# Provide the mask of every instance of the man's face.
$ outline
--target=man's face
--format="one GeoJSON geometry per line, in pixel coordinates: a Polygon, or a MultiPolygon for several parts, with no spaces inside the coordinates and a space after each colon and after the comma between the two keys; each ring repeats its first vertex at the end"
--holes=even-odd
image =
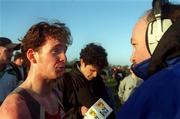
{"type": "Polygon", "coordinates": [[[131,41],[133,48],[132,56],[131,57],[131,61],[133,64],[137,64],[151,57],[150,56],[150,55],[147,49],[146,44],[146,28],[147,30],[146,16],[143,17],[138,21],[133,30],[132,35],[131,41]]]}
{"type": "Polygon", "coordinates": [[[86,78],[87,80],[91,80],[96,77],[98,72],[98,68],[92,65],[86,65],[83,61],[82,59],[80,62],[80,67],[81,71],[86,78]]]}
{"type": "Polygon", "coordinates": [[[13,49],[8,48],[1,46],[0,47],[0,63],[3,64],[8,64],[11,60],[12,55],[13,51],[13,49]]]}
{"type": "Polygon", "coordinates": [[[50,37],[48,37],[46,42],[45,43],[37,53],[36,56],[37,64],[37,68],[40,72],[41,75],[48,79],[55,79],[61,76],[62,76],[65,71],[65,64],[67,60],[65,55],[67,47],[66,47],[65,43],[62,43],[57,40],[54,39],[50,37]]]}
{"type": "Polygon", "coordinates": [[[16,65],[21,66],[22,66],[23,62],[23,58],[17,58],[14,62],[16,65]]]}

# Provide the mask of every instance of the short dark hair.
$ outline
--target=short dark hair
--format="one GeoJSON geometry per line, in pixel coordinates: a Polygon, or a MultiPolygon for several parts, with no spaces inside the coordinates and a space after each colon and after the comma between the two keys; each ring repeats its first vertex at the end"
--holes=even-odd
{"type": "Polygon", "coordinates": [[[72,41],[71,37],[71,33],[68,27],[63,23],[57,22],[53,23],[43,22],[45,21],[41,22],[40,22],[32,26],[28,31],[22,40],[22,50],[21,48],[24,57],[23,57],[25,65],[29,68],[30,67],[30,63],[26,56],[26,52],[27,52],[29,48],[31,48],[36,51],[38,51],[41,46],[45,43],[47,39],[46,38],[50,36],[51,37],[65,43],[67,45],[65,46],[71,45],[72,41]]]}
{"type": "Polygon", "coordinates": [[[22,54],[23,53],[17,52],[14,54],[14,60],[15,62],[18,58],[22,58],[23,57],[22,54]]]}
{"type": "Polygon", "coordinates": [[[107,65],[108,67],[107,54],[104,48],[101,46],[94,43],[89,43],[91,44],[87,44],[85,48],[81,50],[80,57],[85,63],[87,65],[92,65],[101,69],[105,68],[107,65]]]}

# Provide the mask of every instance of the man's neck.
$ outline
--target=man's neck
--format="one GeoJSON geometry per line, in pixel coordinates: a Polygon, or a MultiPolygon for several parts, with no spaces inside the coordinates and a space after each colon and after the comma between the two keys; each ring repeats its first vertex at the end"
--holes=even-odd
{"type": "Polygon", "coordinates": [[[36,83],[32,83],[35,85],[32,85],[32,90],[38,95],[44,97],[42,96],[46,96],[49,95],[52,89],[52,88],[51,84],[50,84],[46,82],[38,82],[36,83]]]}
{"type": "Polygon", "coordinates": [[[43,96],[49,95],[52,90],[53,84],[53,82],[49,82],[48,80],[42,79],[44,78],[40,76],[34,72],[29,71],[27,78],[25,81],[25,85],[22,86],[24,87],[31,91],[36,95],[43,96]]]}

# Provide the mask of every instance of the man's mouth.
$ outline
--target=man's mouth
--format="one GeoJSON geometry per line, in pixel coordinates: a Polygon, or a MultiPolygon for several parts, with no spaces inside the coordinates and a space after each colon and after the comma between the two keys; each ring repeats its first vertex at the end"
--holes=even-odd
{"type": "Polygon", "coordinates": [[[60,66],[55,68],[59,71],[64,71],[65,70],[65,66],[60,66]]]}

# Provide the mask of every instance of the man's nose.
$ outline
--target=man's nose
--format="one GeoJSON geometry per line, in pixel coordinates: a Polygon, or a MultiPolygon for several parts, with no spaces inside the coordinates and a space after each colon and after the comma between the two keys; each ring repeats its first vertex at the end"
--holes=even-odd
{"type": "Polygon", "coordinates": [[[66,62],[67,60],[66,54],[65,53],[61,53],[59,56],[59,60],[63,62],[66,62]]]}

